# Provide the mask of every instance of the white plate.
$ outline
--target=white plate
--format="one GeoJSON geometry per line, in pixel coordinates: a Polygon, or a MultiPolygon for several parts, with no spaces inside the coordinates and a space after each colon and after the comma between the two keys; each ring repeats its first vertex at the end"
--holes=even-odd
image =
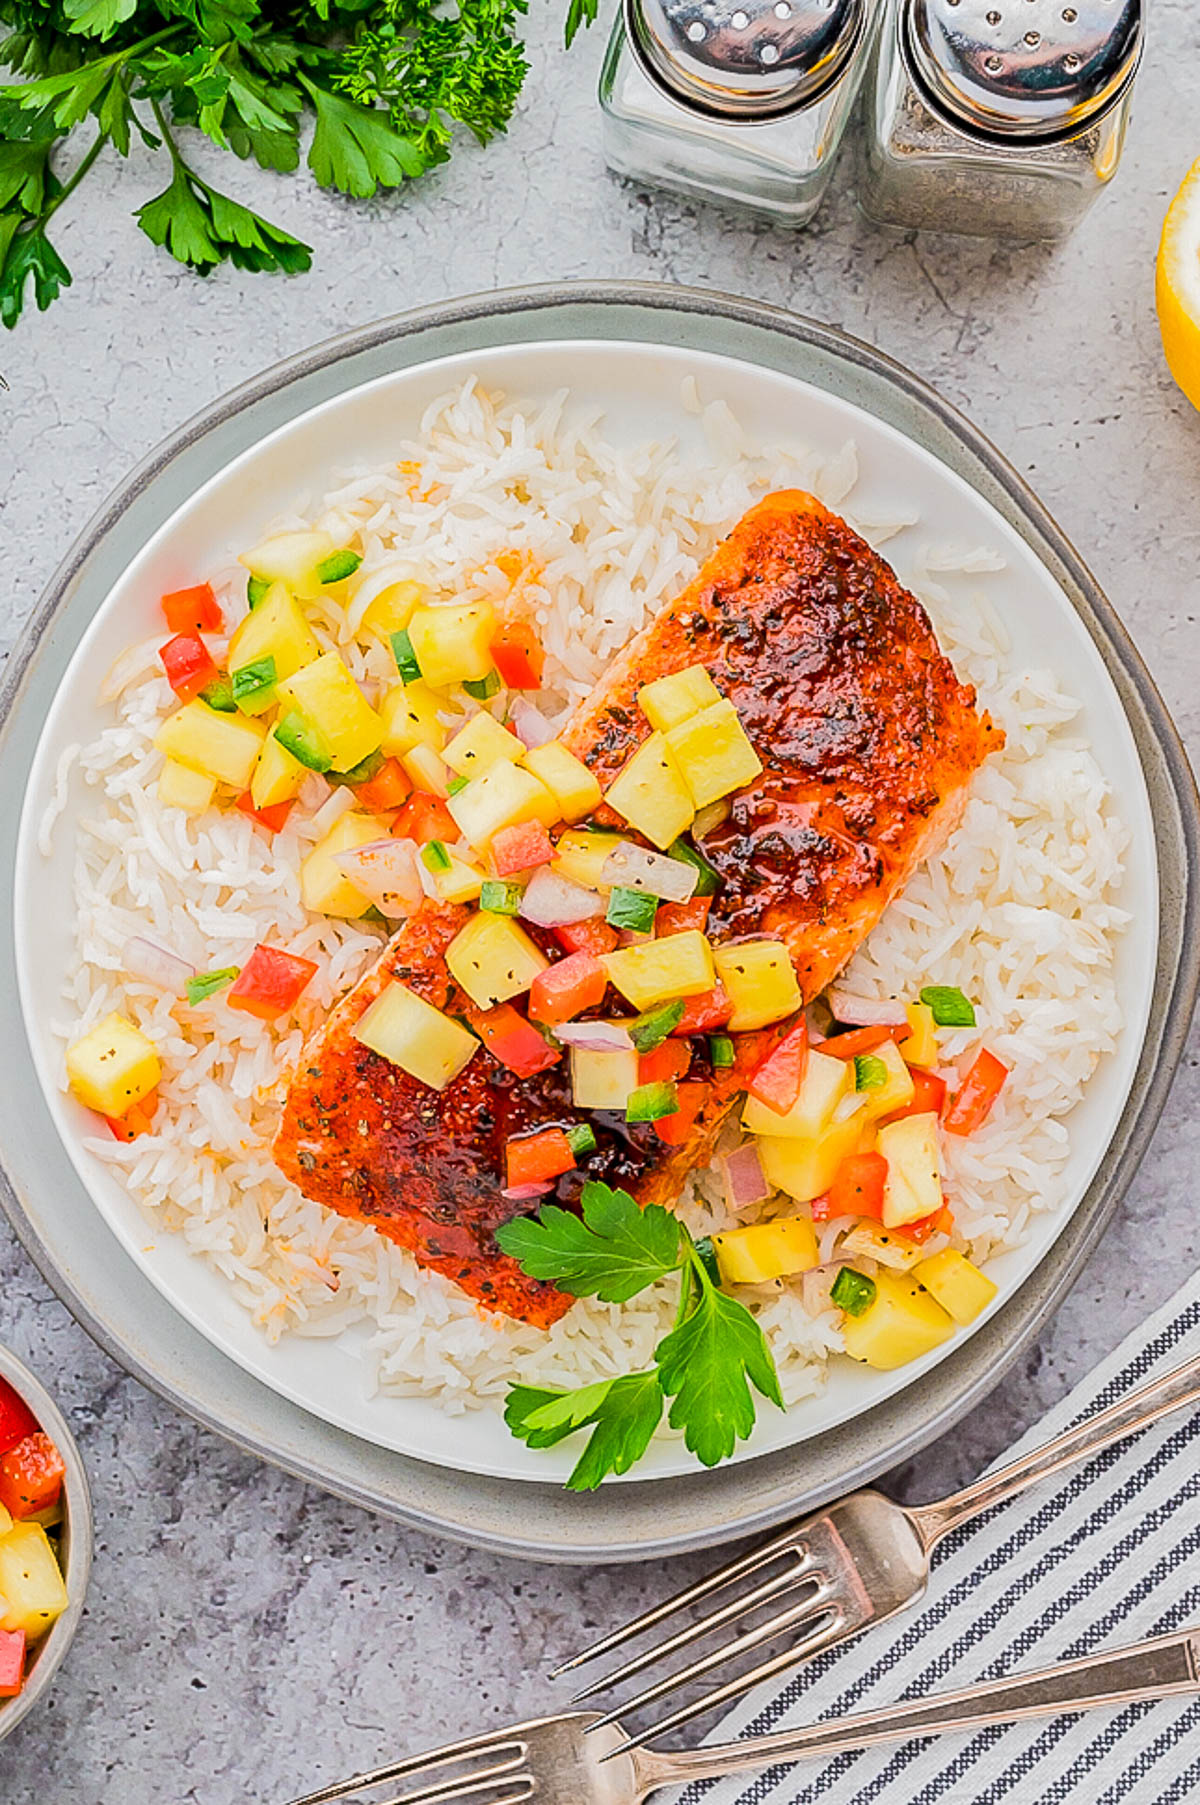
{"type": "MultiPolygon", "coordinates": [[[[852,437],[861,471],[852,506],[865,517],[915,509],[920,523],[889,542],[885,552],[903,578],[918,548],[932,539],[989,545],[1008,561],[986,584],[1013,640],[1012,659],[1051,667],[1084,706],[1083,724],[1132,838],[1121,900],[1133,921],[1119,948],[1116,976],[1125,1023],[1119,1052],[1103,1061],[1070,1121],[1072,1146],[1063,1208],[1033,1219],[1029,1243],[991,1264],[1002,1304],[1041,1261],[1095,1176],[1129,1093],[1147,1023],[1158,942],[1157,865],[1150,805],[1132,733],[1111,678],[1081,620],[1022,538],[961,478],[899,432],[846,401],[782,374],[710,354],[632,343],[562,341],[493,349],[433,362],[352,390],[280,429],[208,483],[157,532],[111,592],[75,653],[46,722],[26,793],[15,872],[16,947],[22,1008],[38,1077],[72,1162],[97,1207],[130,1256],[185,1318],[237,1363],[305,1410],[374,1444],[466,1472],[560,1484],[575,1456],[564,1449],[530,1453],[489,1410],[450,1419],[430,1399],[370,1397],[359,1331],[332,1342],[290,1338],[270,1347],[214,1271],[186,1252],[182,1239],[154,1231],[116,1177],[81,1144],[96,1120],[58,1088],[62,1053],[47,1024],[62,1015],[61,984],[71,958],[72,821],[85,789],[76,773],[48,861],[37,850],[37,830],[64,747],[99,732],[111,717],[98,701],[98,684],[118,653],[159,626],[158,596],[214,570],[259,536],[262,525],[345,463],[387,461],[398,438],[414,434],[425,406],[472,371],[492,388],[536,398],[569,387],[573,406],[604,406],[611,436],[629,441],[673,431],[687,445],[698,427],[681,405],[680,382],[692,374],[705,401],[726,399],[754,439],[810,447],[829,457],[852,437]]],[[[834,1361],[823,1394],[782,1414],[765,1408],[739,1460],[790,1446],[833,1429],[908,1386],[962,1345],[987,1317],[926,1358],[888,1375],[834,1361]]],[[[679,1443],[657,1444],[635,1470],[640,1480],[698,1471],[679,1443]]]]}

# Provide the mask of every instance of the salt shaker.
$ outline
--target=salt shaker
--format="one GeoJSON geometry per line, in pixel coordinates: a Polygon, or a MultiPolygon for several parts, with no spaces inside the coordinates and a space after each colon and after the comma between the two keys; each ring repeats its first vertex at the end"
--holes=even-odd
{"type": "Polygon", "coordinates": [[[879,0],[625,0],[610,42],[600,82],[606,160],[619,173],[746,210],[786,226],[805,226],[820,205],[866,66],[879,0]]]}
{"type": "Polygon", "coordinates": [[[889,0],[865,87],[858,203],[870,218],[905,226],[974,234],[1051,239],[1065,236],[1116,173],[1122,151],[1144,31],[1141,0],[889,0]]]}

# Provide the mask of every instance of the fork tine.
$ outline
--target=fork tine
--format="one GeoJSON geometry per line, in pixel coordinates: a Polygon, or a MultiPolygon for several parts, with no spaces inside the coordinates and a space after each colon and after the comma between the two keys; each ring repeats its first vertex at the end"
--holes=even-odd
{"type": "Polygon", "coordinates": [[[511,1751],[511,1759],[498,1769],[485,1771],[506,1774],[525,1760],[528,1744],[517,1738],[493,1732],[465,1739],[432,1751],[427,1751],[332,1784],[291,1801],[289,1805],[322,1805],[352,1797],[354,1793],[407,1777],[418,1778],[431,1771],[475,1754],[511,1751]]]}
{"type": "MultiPolygon", "coordinates": [[[[702,1656],[689,1666],[666,1676],[634,1699],[622,1702],[617,1708],[598,1718],[588,1727],[590,1732],[633,1714],[672,1692],[768,1641],[797,1624],[824,1616],[830,1619],[831,1625],[838,1622],[838,1612],[830,1609],[830,1592],[820,1584],[815,1595],[702,1656]]],[[[707,1696],[686,1711],[683,1721],[708,1709],[711,1697],[707,1696]]],[[[645,1735],[659,1734],[662,1725],[645,1735]]]]}
{"type": "Polygon", "coordinates": [[[756,1607],[797,1586],[811,1583],[819,1577],[814,1567],[806,1567],[803,1557],[796,1567],[780,1573],[677,1632],[667,1640],[632,1658],[621,1666],[605,1674],[576,1695],[572,1702],[577,1703],[601,1691],[622,1683],[647,1667],[666,1659],[756,1607]]]}
{"type": "Polygon", "coordinates": [[[405,1792],[385,1801],[381,1805],[455,1805],[485,1793],[489,1795],[487,1805],[509,1805],[513,1802],[531,1798],[533,1791],[533,1776],[528,1773],[512,1774],[512,1763],[498,1768],[444,1780],[414,1792],[405,1792]],[[496,1796],[498,1787],[504,1782],[515,1783],[521,1790],[508,1792],[503,1800],[496,1796]]]}
{"type": "Polygon", "coordinates": [[[667,1734],[705,1712],[733,1701],[764,1681],[800,1664],[836,1638],[839,1630],[839,1618],[831,1612],[824,1627],[748,1672],[729,1681],[700,1700],[675,1712],[637,1734],[627,1735],[626,1740],[600,1759],[606,1761],[640,1747],[652,1739],[667,1734]]]}
{"type": "Polygon", "coordinates": [[[555,1679],[612,1651],[660,1623],[678,1611],[696,1603],[799,1547],[806,1547],[800,1526],[792,1526],[787,1534],[759,1547],[737,1561],[674,1595],[552,1669],[549,1677],[555,1679]]]}

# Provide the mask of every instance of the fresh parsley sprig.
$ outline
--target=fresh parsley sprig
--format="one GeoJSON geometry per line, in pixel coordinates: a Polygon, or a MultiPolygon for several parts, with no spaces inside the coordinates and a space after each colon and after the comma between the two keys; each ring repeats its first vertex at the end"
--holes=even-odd
{"type": "Polygon", "coordinates": [[[571,1490],[593,1490],[610,1473],[625,1473],[644,1454],[668,1404],[668,1420],[703,1465],[710,1467],[729,1457],[757,1420],[753,1391],[783,1408],[776,1368],[762,1332],[749,1309],[720,1290],[703,1248],[675,1215],[655,1204],[642,1210],[627,1192],[590,1181],[583,1187],[580,1216],[551,1205],[500,1227],[495,1239],[528,1276],[553,1282],[572,1295],[622,1303],[654,1284],[677,1275],[680,1289],[675,1325],[657,1347],[653,1369],[567,1390],[513,1386],[504,1417],[513,1434],[533,1448],[545,1448],[588,1426],[590,1438],[567,1483],[571,1490]]]}

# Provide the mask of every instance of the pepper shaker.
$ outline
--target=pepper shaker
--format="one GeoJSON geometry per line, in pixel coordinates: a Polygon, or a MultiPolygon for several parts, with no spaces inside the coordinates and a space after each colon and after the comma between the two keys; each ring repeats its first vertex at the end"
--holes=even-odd
{"type": "Polygon", "coordinates": [[[1065,237],[1115,174],[1120,161],[1144,34],[1141,0],[890,0],[865,87],[858,199],[865,214],[881,222],[960,233],[1050,239],[1065,237]]]}
{"type": "Polygon", "coordinates": [[[821,203],[863,75],[880,0],[623,0],[600,79],[606,161],[615,172],[730,205],[795,228],[807,224],[821,203]]]}

